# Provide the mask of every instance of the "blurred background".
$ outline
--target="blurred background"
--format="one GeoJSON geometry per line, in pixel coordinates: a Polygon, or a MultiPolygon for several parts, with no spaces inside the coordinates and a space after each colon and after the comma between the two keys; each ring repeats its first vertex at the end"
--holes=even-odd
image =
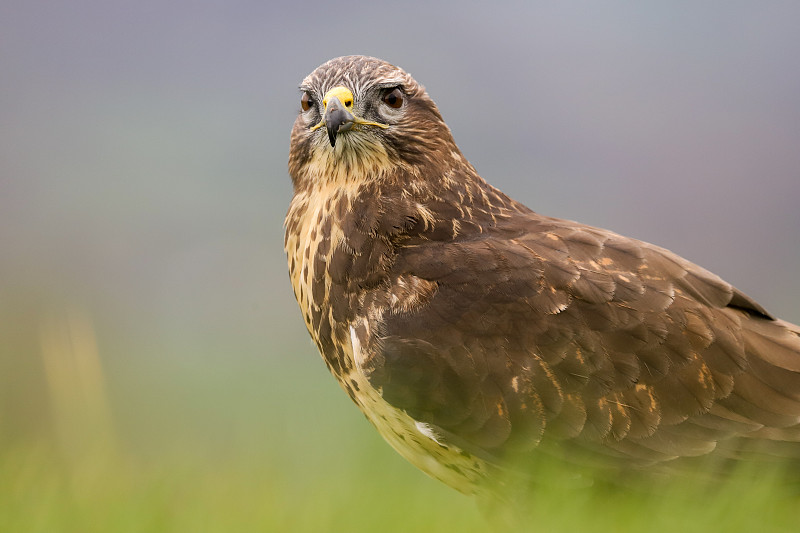
{"type": "Polygon", "coordinates": [[[328,374],[304,328],[287,276],[281,224],[292,193],[286,167],[289,135],[299,104],[298,83],[317,65],[340,54],[371,54],[402,66],[428,88],[463,151],[485,179],[542,214],[577,220],[659,244],[715,272],[785,319],[800,323],[800,4],[793,2],[464,2],[458,6],[413,0],[388,3],[208,1],[95,1],[53,2],[6,0],[0,5],[0,531],[483,531],[474,502],[423,476],[386,446],[328,374]]]}

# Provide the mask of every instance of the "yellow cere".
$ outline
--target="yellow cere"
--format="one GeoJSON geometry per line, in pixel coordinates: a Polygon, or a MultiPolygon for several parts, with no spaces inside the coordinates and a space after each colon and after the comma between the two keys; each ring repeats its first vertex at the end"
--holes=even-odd
{"type": "Polygon", "coordinates": [[[329,90],[325,95],[323,99],[323,105],[327,110],[327,103],[332,98],[338,98],[345,108],[349,110],[352,109],[354,97],[351,91],[345,87],[341,86],[337,86],[329,90]]]}
{"type": "MultiPolygon", "coordinates": [[[[331,98],[337,98],[348,111],[352,112],[354,101],[354,96],[351,90],[343,86],[336,86],[328,91],[323,98],[322,102],[325,110],[327,110],[327,105],[331,98]]],[[[375,126],[385,129],[389,128],[389,125],[365,120],[357,116],[353,115],[353,121],[355,124],[375,126]]],[[[311,131],[314,131],[325,125],[324,117],[320,122],[311,128],[311,131]]]]}

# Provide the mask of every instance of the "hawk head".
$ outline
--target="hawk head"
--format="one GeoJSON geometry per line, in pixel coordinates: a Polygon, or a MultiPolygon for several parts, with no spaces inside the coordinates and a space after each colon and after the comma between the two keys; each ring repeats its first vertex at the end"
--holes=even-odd
{"type": "Polygon", "coordinates": [[[362,56],[346,56],[333,59],[320,66],[301,82],[300,110],[292,131],[289,170],[297,190],[342,180],[372,180],[400,170],[419,176],[428,174],[423,170],[443,163],[442,156],[462,159],[453,139],[436,106],[423,87],[402,69],[379,59],[362,56]]]}

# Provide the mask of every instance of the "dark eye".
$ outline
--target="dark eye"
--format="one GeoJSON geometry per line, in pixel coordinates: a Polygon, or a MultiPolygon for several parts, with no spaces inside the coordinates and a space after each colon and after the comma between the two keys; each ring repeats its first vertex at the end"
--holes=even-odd
{"type": "Polygon", "coordinates": [[[388,92],[384,95],[382,101],[390,107],[396,109],[400,108],[403,104],[404,99],[404,95],[402,91],[398,88],[394,88],[388,92]]]}
{"type": "Polygon", "coordinates": [[[308,111],[314,104],[313,98],[308,92],[302,94],[301,101],[301,107],[303,111],[308,111]]]}

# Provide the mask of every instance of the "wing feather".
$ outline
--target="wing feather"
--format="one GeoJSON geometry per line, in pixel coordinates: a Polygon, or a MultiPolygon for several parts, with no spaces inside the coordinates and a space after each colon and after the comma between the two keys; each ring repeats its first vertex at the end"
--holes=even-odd
{"type": "Polygon", "coordinates": [[[714,275],[661,248],[575,223],[548,219],[531,213],[511,218],[494,230],[446,241],[419,240],[398,249],[384,301],[397,296],[397,280],[411,276],[436,285],[435,294],[405,315],[381,315],[372,347],[378,352],[366,371],[370,381],[391,404],[483,455],[497,458],[533,448],[542,440],[573,441],[602,455],[610,445],[616,454],[645,462],[709,453],[719,440],[773,428],[794,428],[800,421],[800,334],[771,319],[758,305],[714,275]]]}

